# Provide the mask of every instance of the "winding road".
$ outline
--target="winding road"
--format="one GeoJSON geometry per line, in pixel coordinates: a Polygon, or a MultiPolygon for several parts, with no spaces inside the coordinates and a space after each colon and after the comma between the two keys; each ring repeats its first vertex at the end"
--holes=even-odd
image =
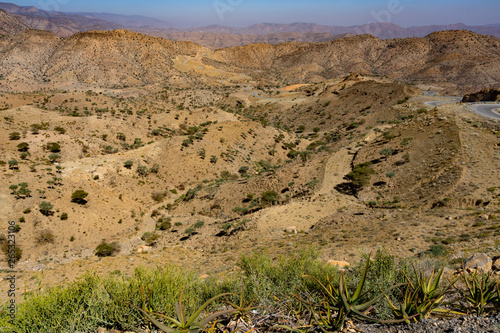
{"type": "MultiPolygon", "coordinates": [[[[467,103],[468,108],[475,113],[481,116],[495,119],[500,120],[500,103],[493,103],[495,102],[485,103],[478,102],[476,103],[467,103]]],[[[463,99],[460,97],[451,97],[453,96],[448,97],[442,96],[449,99],[445,100],[424,102],[425,105],[433,106],[437,106],[445,104],[456,103],[460,102],[463,99]]]]}
{"type": "Polygon", "coordinates": [[[500,103],[485,104],[483,103],[469,103],[468,105],[469,109],[470,109],[477,114],[482,116],[500,120],[500,103]]]}

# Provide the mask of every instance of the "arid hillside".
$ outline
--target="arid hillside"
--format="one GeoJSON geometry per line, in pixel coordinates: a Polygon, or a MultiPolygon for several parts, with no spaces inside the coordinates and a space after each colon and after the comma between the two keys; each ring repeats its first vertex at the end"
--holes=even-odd
{"type": "Polygon", "coordinates": [[[11,35],[20,33],[27,29],[32,28],[28,24],[23,21],[20,17],[10,14],[4,10],[0,9],[0,35],[11,35]]]}
{"type": "Polygon", "coordinates": [[[500,81],[500,39],[464,31],[447,31],[434,33],[423,38],[384,40],[368,35],[348,37],[325,43],[310,44],[306,43],[289,43],[277,45],[258,44],[215,51],[214,56],[220,62],[231,65],[242,70],[246,68],[257,69],[265,68],[267,73],[282,76],[294,83],[307,82],[320,78],[324,79],[347,74],[351,72],[386,75],[392,78],[417,83],[423,82],[432,83],[452,83],[455,88],[461,89],[494,84],[500,81]]]}
{"type": "Polygon", "coordinates": [[[122,30],[107,32],[96,31],[79,33],[63,39],[49,32],[30,30],[14,36],[5,36],[0,39],[0,73],[4,79],[1,83],[4,90],[29,91],[40,88],[48,89],[79,86],[118,88],[131,86],[138,87],[154,84],[160,86],[171,84],[237,85],[250,84],[256,86],[302,84],[314,83],[346,75],[352,72],[379,75],[415,84],[429,84],[440,87],[449,93],[469,91],[474,87],[484,87],[496,84],[500,79],[500,39],[464,31],[451,31],[434,33],[424,38],[384,40],[368,35],[340,38],[329,42],[315,43],[252,44],[248,46],[220,49],[214,51],[190,42],[176,42],[122,30]]]}
{"type": "Polygon", "coordinates": [[[500,228],[496,211],[500,209],[498,176],[499,158],[498,124],[471,113],[464,104],[450,104],[435,108],[422,103],[444,97],[423,96],[418,88],[377,75],[354,74],[313,83],[284,86],[258,85],[219,61],[219,69],[201,62],[214,54],[192,43],[178,43],[122,31],[85,33],[62,39],[48,32],[29,31],[14,44],[15,36],[8,39],[17,53],[9,59],[20,67],[15,74],[27,81],[44,74],[47,80],[81,82],[72,89],[0,94],[0,151],[0,219],[15,221],[20,260],[17,266],[22,293],[38,288],[76,279],[89,269],[103,275],[118,270],[127,276],[138,266],[154,267],[169,261],[203,274],[231,274],[237,271],[235,264],[240,255],[261,247],[279,255],[298,248],[319,247],[322,259],[357,260],[361,251],[375,251],[382,247],[401,256],[423,255],[435,246],[461,259],[465,252],[496,247],[500,228]],[[104,72],[114,80],[131,81],[131,70],[145,70],[137,77],[154,83],[161,68],[160,57],[172,65],[168,69],[180,78],[163,87],[136,83],[137,87],[105,88],[104,72]],[[106,68],[135,65],[124,72],[104,70],[87,55],[91,54],[106,68]],[[38,66],[47,70],[33,74],[29,70],[29,62],[45,58],[38,66]],[[25,45],[41,44],[38,54],[23,53],[25,45]],[[101,243],[113,247],[109,257],[96,249],[101,243]],[[125,57],[135,47],[135,58],[125,57]],[[50,269],[51,275],[38,273],[50,269]]]}

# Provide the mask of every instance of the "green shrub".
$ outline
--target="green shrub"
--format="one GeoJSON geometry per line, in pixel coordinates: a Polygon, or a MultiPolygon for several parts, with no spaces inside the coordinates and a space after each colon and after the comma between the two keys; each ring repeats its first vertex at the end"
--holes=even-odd
{"type": "Polygon", "coordinates": [[[152,246],[156,245],[157,241],[157,240],[160,236],[159,235],[152,232],[145,232],[141,237],[142,240],[145,241],[146,245],[151,246],[152,246]]]}
{"type": "Polygon", "coordinates": [[[203,227],[205,223],[204,221],[198,221],[194,224],[194,228],[197,228],[195,229],[203,227]]]}
{"type": "Polygon", "coordinates": [[[107,243],[104,241],[96,247],[95,251],[95,255],[99,257],[104,257],[111,256],[119,252],[120,251],[120,247],[118,243],[118,242],[107,243]]]}
{"type": "Polygon", "coordinates": [[[85,199],[88,195],[88,193],[82,190],[77,190],[73,192],[71,196],[71,201],[82,205],[86,203],[87,202],[85,199]]]}
{"type": "Polygon", "coordinates": [[[66,131],[63,127],[57,126],[59,127],[55,127],[54,130],[58,132],[60,134],[65,134],[66,132],[66,131]]]}
{"type": "Polygon", "coordinates": [[[36,236],[36,240],[37,244],[41,244],[54,243],[55,239],[55,238],[51,231],[49,230],[42,230],[44,231],[40,231],[38,235],[36,236]]]}
{"type": "Polygon", "coordinates": [[[29,148],[29,144],[25,142],[23,142],[17,145],[18,151],[23,152],[27,152],[29,148]]]}
{"type": "Polygon", "coordinates": [[[60,146],[59,144],[55,142],[50,142],[52,143],[47,143],[46,148],[51,152],[56,153],[60,152],[61,147],[60,146]]]}
{"type": "Polygon", "coordinates": [[[368,185],[372,174],[375,174],[375,170],[370,167],[371,166],[371,162],[366,162],[357,165],[353,167],[353,169],[347,176],[347,178],[351,180],[353,184],[354,184],[361,187],[368,185]]]}
{"type": "Polygon", "coordinates": [[[275,191],[269,190],[271,191],[266,191],[262,193],[261,198],[262,203],[265,204],[271,204],[275,203],[278,199],[279,198],[279,194],[275,191]]]}
{"type": "Polygon", "coordinates": [[[52,213],[51,211],[53,207],[53,206],[50,202],[44,201],[42,201],[39,205],[40,212],[44,215],[48,216],[49,215],[52,213]]]}
{"type": "Polygon", "coordinates": [[[9,139],[12,140],[19,140],[21,137],[21,133],[17,132],[11,132],[9,135],[9,139]]]}
{"type": "Polygon", "coordinates": [[[67,220],[68,218],[68,214],[64,212],[64,213],[61,214],[60,219],[63,220],[67,220]]]}
{"type": "Polygon", "coordinates": [[[162,217],[157,221],[157,227],[158,229],[163,231],[165,230],[169,230],[171,227],[171,217],[166,218],[162,217]]]}

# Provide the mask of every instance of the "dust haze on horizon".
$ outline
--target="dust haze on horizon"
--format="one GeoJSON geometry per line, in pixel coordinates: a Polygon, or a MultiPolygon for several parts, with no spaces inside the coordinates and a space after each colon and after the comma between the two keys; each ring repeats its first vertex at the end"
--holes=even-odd
{"type": "Polygon", "coordinates": [[[500,10],[500,3],[496,0],[462,1],[398,0],[359,0],[355,1],[339,0],[332,1],[322,0],[303,1],[295,0],[286,1],[280,0],[269,2],[261,0],[207,0],[173,1],[169,0],[123,1],[111,0],[106,2],[93,0],[86,1],[76,0],[23,0],[10,2],[20,6],[33,6],[46,11],[105,13],[125,15],[140,15],[163,20],[176,28],[186,28],[210,25],[221,25],[237,27],[243,27],[261,23],[289,24],[296,22],[312,23],[324,25],[341,26],[361,25],[373,22],[393,23],[404,27],[430,25],[443,25],[461,23],[468,25],[500,24],[497,14],[500,10]]]}

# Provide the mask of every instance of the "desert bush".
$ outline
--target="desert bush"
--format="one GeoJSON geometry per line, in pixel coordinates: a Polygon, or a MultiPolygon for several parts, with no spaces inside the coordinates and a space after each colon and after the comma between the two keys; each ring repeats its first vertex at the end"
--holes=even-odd
{"type": "Polygon", "coordinates": [[[54,130],[58,132],[60,134],[65,134],[66,132],[66,131],[63,127],[57,126],[59,127],[55,127],[54,130]]]}
{"type": "Polygon", "coordinates": [[[95,255],[99,257],[104,257],[111,256],[119,252],[120,251],[120,247],[118,243],[118,242],[107,243],[104,241],[96,247],[95,251],[95,255]]]}
{"type": "Polygon", "coordinates": [[[54,243],[55,239],[54,235],[53,234],[50,230],[41,230],[36,237],[36,241],[39,245],[41,244],[54,243]]]}
{"type": "Polygon", "coordinates": [[[30,127],[32,134],[38,134],[41,129],[42,129],[42,125],[38,124],[31,124],[30,127]]]}
{"type": "Polygon", "coordinates": [[[157,222],[156,227],[157,225],[157,229],[164,231],[165,230],[169,230],[171,227],[171,217],[166,218],[164,217],[160,217],[157,222]]]}
{"type": "Polygon", "coordinates": [[[384,132],[383,135],[384,139],[389,140],[393,139],[394,137],[395,139],[395,134],[394,134],[390,132],[384,132]]]}
{"type": "Polygon", "coordinates": [[[9,135],[9,140],[19,140],[21,137],[21,133],[17,132],[11,132],[9,135]]]}
{"type": "Polygon", "coordinates": [[[128,169],[132,169],[131,168],[133,165],[133,161],[129,160],[128,160],[124,162],[124,167],[128,169]]]}
{"type": "Polygon", "coordinates": [[[61,159],[61,156],[58,154],[50,154],[48,157],[51,162],[53,163],[61,159]]]}
{"type": "Polygon", "coordinates": [[[63,212],[60,217],[61,220],[67,220],[68,218],[68,214],[64,212],[63,212]]]}
{"type": "Polygon", "coordinates": [[[136,172],[142,177],[145,177],[149,175],[150,171],[146,166],[142,166],[140,164],[137,168],[136,172]]]}
{"type": "Polygon", "coordinates": [[[9,244],[6,239],[5,240],[0,242],[0,248],[1,250],[4,254],[7,260],[11,260],[12,258],[12,253],[15,260],[15,262],[17,262],[21,259],[23,250],[17,244],[15,247],[9,246],[9,244]]]}
{"type": "Polygon", "coordinates": [[[71,196],[71,201],[82,205],[86,203],[87,202],[85,199],[88,195],[88,193],[83,190],[77,190],[73,192],[71,196]]]}
{"type": "Polygon", "coordinates": [[[371,162],[366,162],[357,165],[353,167],[353,169],[347,176],[347,178],[351,180],[353,184],[354,184],[361,187],[368,185],[372,174],[375,174],[375,170],[370,167],[371,166],[371,162]]]}
{"type": "Polygon", "coordinates": [[[275,203],[278,199],[279,198],[279,194],[275,191],[269,190],[270,191],[266,191],[261,194],[261,200],[263,204],[271,204],[275,203]]]}
{"type": "Polygon", "coordinates": [[[391,148],[386,148],[382,150],[381,149],[380,154],[387,157],[393,155],[395,152],[395,150],[391,148]]]}
{"type": "Polygon", "coordinates": [[[156,245],[157,241],[157,240],[160,236],[159,235],[152,232],[145,232],[141,237],[142,240],[145,241],[146,245],[151,246],[152,246],[156,245]]]}
{"type": "Polygon", "coordinates": [[[27,142],[23,142],[17,145],[18,151],[23,152],[27,152],[29,148],[29,144],[27,142]]]}
{"type": "Polygon", "coordinates": [[[156,191],[158,192],[153,192],[151,195],[153,200],[157,202],[161,202],[166,196],[166,192],[160,191],[156,191]]]}
{"type": "Polygon", "coordinates": [[[56,153],[60,152],[61,147],[60,146],[59,144],[55,142],[50,142],[52,143],[47,143],[46,148],[48,150],[51,152],[56,153]]]}
{"type": "Polygon", "coordinates": [[[40,212],[44,215],[46,215],[47,216],[52,214],[52,210],[53,206],[50,202],[46,201],[42,201],[39,205],[40,212]]]}

